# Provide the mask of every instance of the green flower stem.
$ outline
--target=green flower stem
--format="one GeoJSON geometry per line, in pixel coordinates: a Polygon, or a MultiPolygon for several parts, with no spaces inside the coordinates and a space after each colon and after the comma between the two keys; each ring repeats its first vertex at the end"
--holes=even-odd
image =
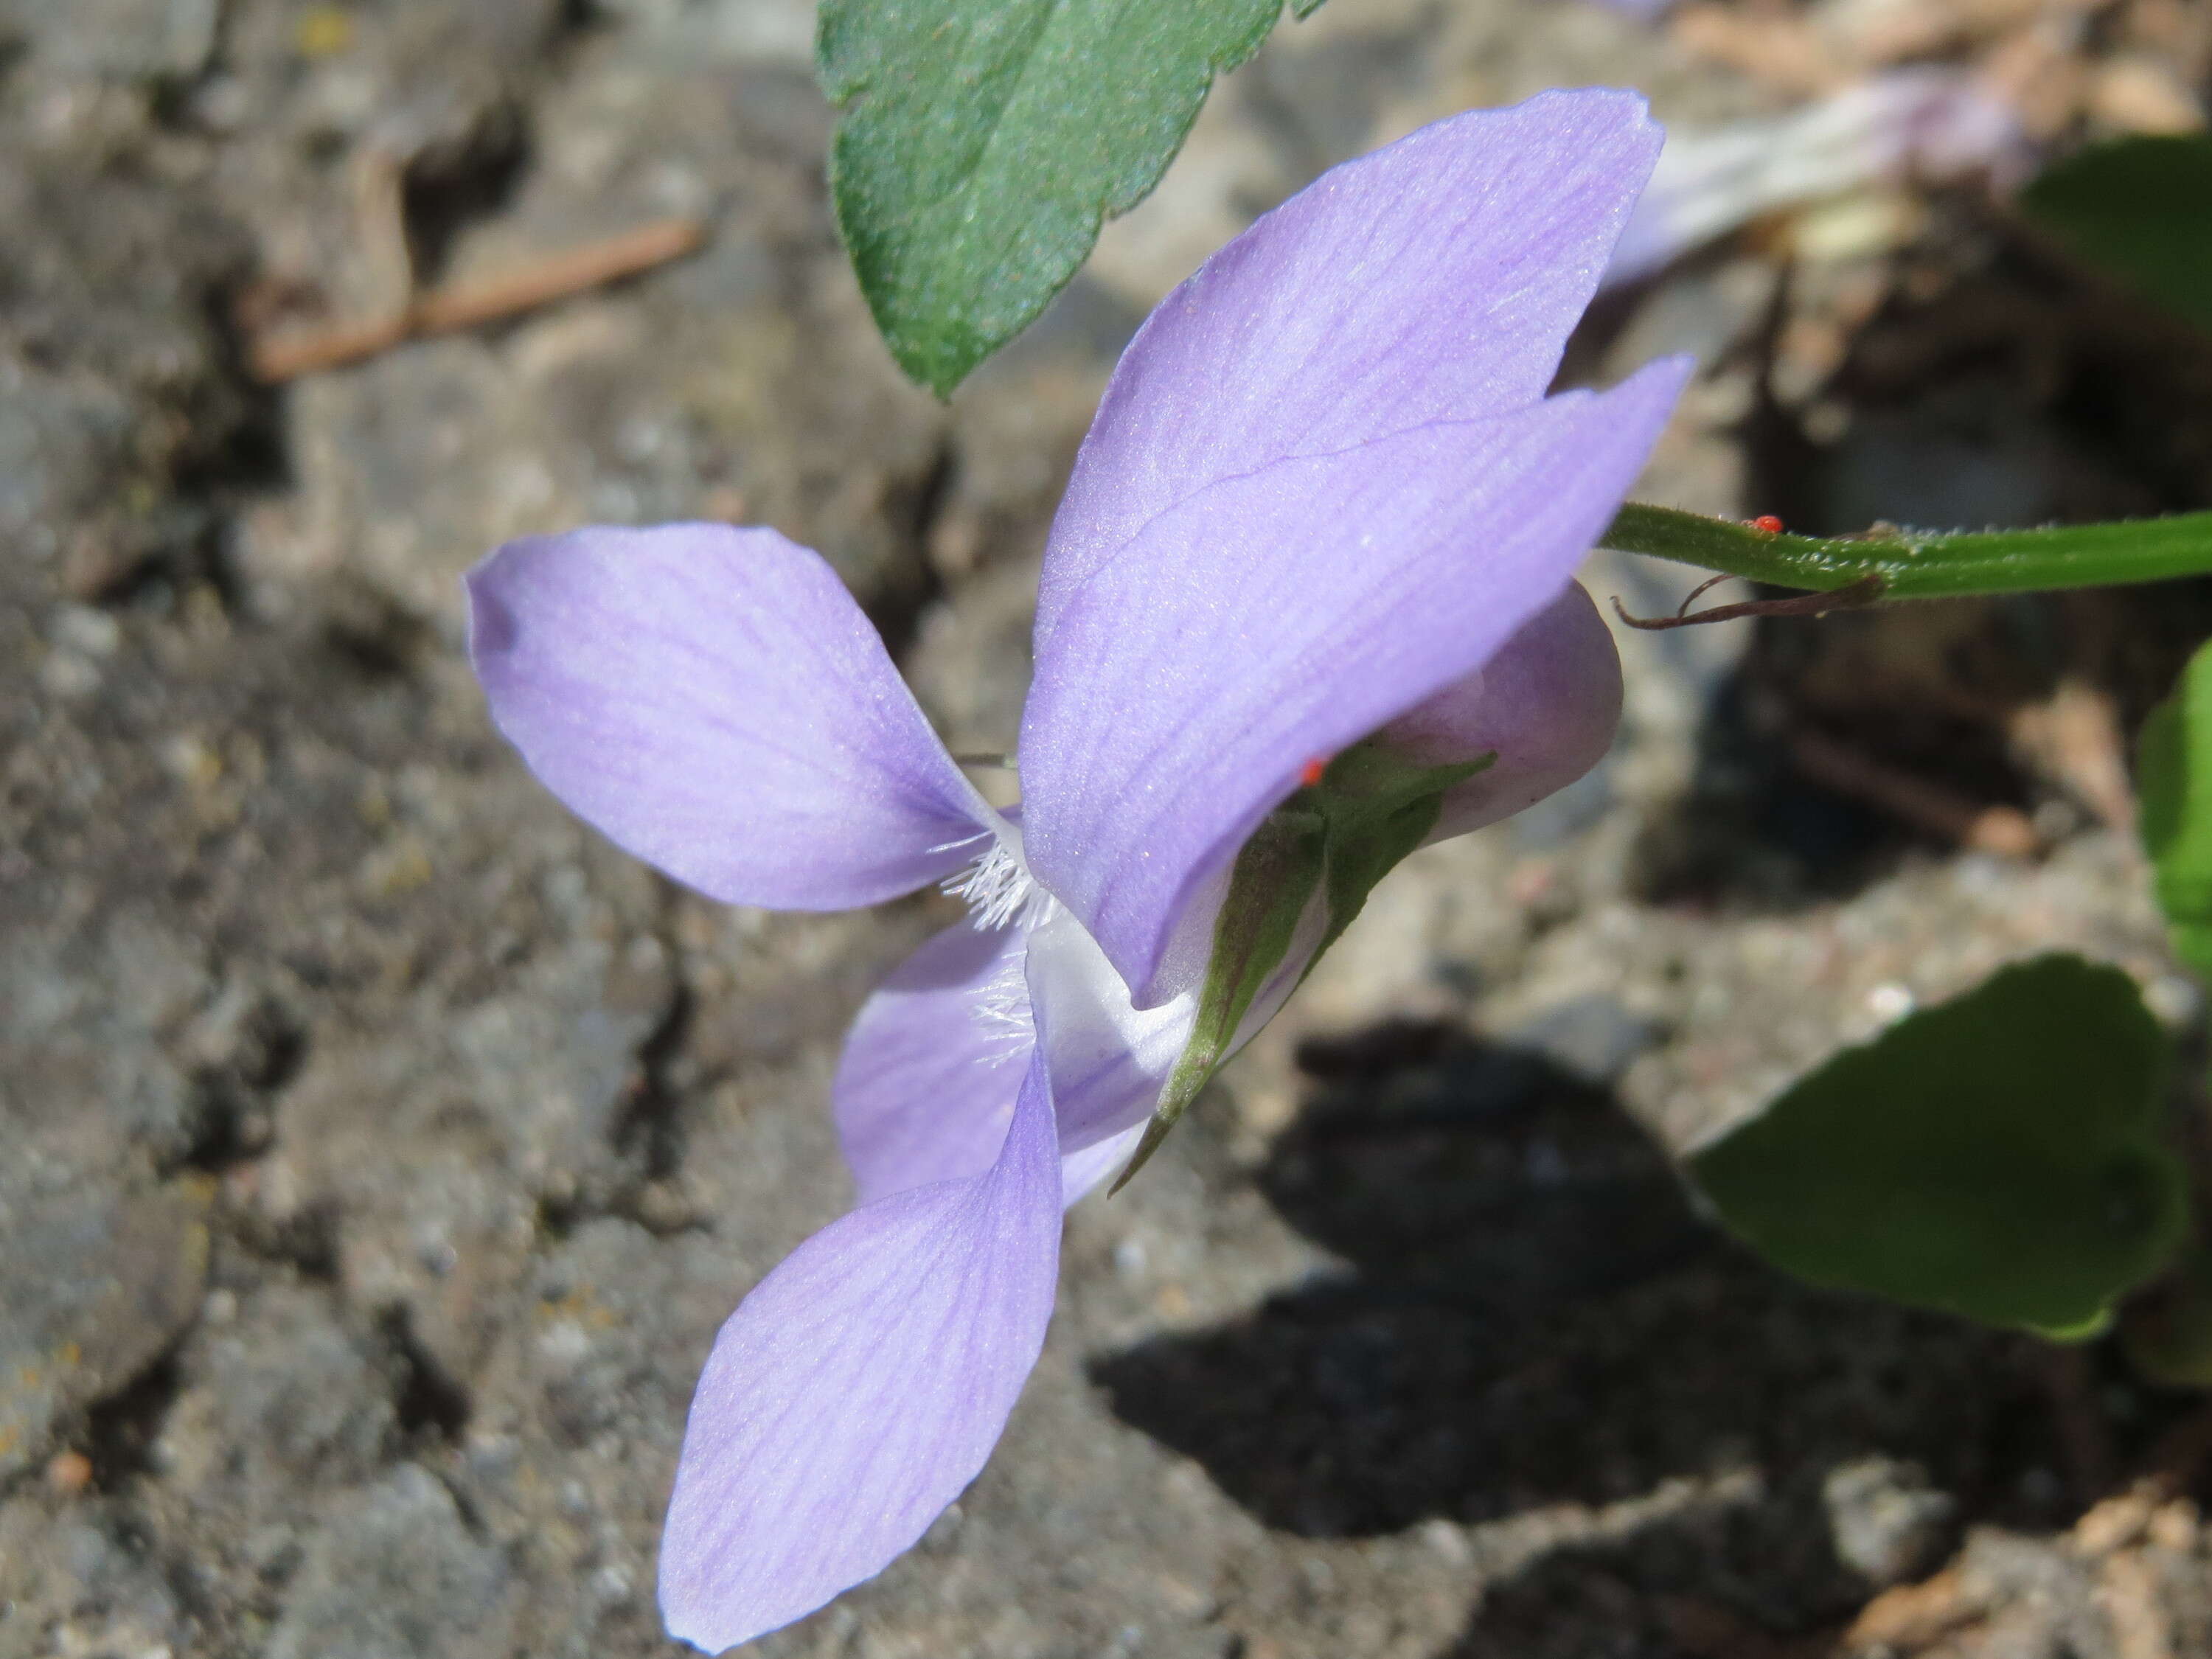
{"type": "Polygon", "coordinates": [[[1606,547],[1660,557],[1780,586],[1826,592],[1876,576],[1883,599],[1926,598],[2142,582],[2212,573],[2212,511],[2149,520],[2032,530],[1949,533],[1905,532],[1888,526],[1856,537],[1824,538],[1763,531],[1747,525],[1645,504],[1626,504],[1601,542],[1606,547]]]}

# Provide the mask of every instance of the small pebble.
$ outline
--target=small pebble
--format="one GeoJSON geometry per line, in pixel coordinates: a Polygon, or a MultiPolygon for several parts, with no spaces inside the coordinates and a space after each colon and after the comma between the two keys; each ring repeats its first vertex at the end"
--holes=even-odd
{"type": "Polygon", "coordinates": [[[114,655],[121,642],[121,628],[113,617],[93,607],[74,604],[57,606],[50,629],[55,644],[89,657],[104,658],[114,655]]]}
{"type": "Polygon", "coordinates": [[[2156,1018],[2170,1028],[2183,1029],[2195,1023],[2202,1010],[2202,997],[2194,982],[2181,975],[2168,974],[2158,976],[2143,988],[2144,1001],[2156,1018]]]}
{"type": "Polygon", "coordinates": [[[1894,981],[1886,981],[1874,987],[1867,995],[1867,1007],[1874,1016],[1886,1023],[1899,1019],[1913,1012],[1917,1001],[1911,991],[1903,984],[1894,981]]]}
{"type": "Polygon", "coordinates": [[[2199,1540],[2200,1519],[2196,1504],[2186,1498],[2173,1500],[2160,1508],[2153,1516],[2148,1530],[2151,1540],[2156,1547],[2178,1554],[2188,1554],[2195,1549],[2199,1540]]]}
{"type": "Polygon", "coordinates": [[[1919,1467],[1875,1455],[1839,1465],[1826,1476],[1822,1493],[1836,1559],[1879,1589],[1923,1574],[1940,1560],[1950,1540],[1958,1505],[1950,1495],[1932,1488],[1919,1467]]]}
{"type": "Polygon", "coordinates": [[[80,1495],[89,1488],[94,1470],[89,1458],[78,1450],[68,1449],[56,1454],[46,1465],[46,1478],[49,1489],[58,1496],[70,1498],[80,1495]]]}

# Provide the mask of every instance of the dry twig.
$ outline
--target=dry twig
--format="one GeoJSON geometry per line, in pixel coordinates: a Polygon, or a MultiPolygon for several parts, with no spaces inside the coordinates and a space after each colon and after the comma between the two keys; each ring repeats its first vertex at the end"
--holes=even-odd
{"type": "Polygon", "coordinates": [[[1802,729],[1790,738],[1790,757],[1800,772],[1815,783],[1846,797],[1863,800],[1915,828],[1963,846],[2008,858],[2025,859],[2039,851],[2040,839],[2026,815],[2009,806],[1981,805],[1943,786],[1887,765],[1820,733],[1802,729]]]}
{"type": "Polygon", "coordinates": [[[550,256],[506,275],[429,291],[387,318],[341,323],[325,329],[257,340],[251,348],[248,364],[256,380],[276,385],[305,374],[364,360],[412,337],[458,331],[515,317],[547,304],[652,269],[697,250],[705,239],[705,225],[696,218],[672,218],[550,256]]]}

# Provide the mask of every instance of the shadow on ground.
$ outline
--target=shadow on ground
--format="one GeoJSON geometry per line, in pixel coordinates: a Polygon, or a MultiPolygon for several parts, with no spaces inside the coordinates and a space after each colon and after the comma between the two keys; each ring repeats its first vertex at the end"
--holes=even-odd
{"type": "Polygon", "coordinates": [[[1479,1528],[1568,1505],[1622,1517],[1607,1538],[1545,1550],[1487,1593],[1457,1655],[1671,1651],[1674,1624],[1741,1618],[1765,1631],[1807,1630],[1847,1615],[1869,1594],[1869,1578],[1838,1560],[1832,1474],[1874,1459],[1918,1466],[1950,1519],[2062,1525],[2080,1506],[2059,1468],[2038,1352],[2020,1340],[1793,1284],[1747,1257],[1699,1219],[1662,1152],[1607,1098],[1530,1053],[1482,1043],[1446,1026],[1391,1024],[1301,1054],[1317,1086],[1299,1121],[1279,1139],[1257,1179],[1283,1216],[1346,1264],[1222,1325],[1096,1357],[1091,1371],[1121,1419],[1201,1463],[1224,1492],[1267,1525],[1308,1537],[1370,1537],[1441,1517],[1479,1528]],[[1668,1507],[1654,1497],[1684,1484],[1733,1496],[1668,1507]]]}

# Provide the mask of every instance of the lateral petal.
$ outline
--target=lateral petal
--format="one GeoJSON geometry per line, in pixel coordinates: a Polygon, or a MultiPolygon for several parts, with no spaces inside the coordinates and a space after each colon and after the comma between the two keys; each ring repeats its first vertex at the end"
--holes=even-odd
{"type": "Polygon", "coordinates": [[[1437,422],[1333,455],[1298,459],[1215,485],[1162,515],[1071,597],[1040,647],[1020,741],[1026,858],[1036,878],[1083,921],[1145,1008],[1174,994],[1159,972],[1168,939],[1190,897],[1297,784],[1304,766],[1371,733],[1488,662],[1518,629],[1556,599],[1615,511],[1665,422],[1690,365],[1672,359],[1602,394],[1568,393],[1498,421],[1437,422]]]}
{"type": "Polygon", "coordinates": [[[892,897],[955,872],[981,848],[994,817],[943,748],[851,594],[820,556],[766,529],[690,523],[649,529],[593,528],[507,544],[469,574],[470,651],[496,724],[550,790],[611,839],[701,892],[726,902],[799,910],[856,908],[892,897]]]}
{"type": "Polygon", "coordinates": [[[692,1403],[662,1542],[659,1601],[671,1633],[714,1654],[802,1618],[904,1553],[981,1469],[1040,1352],[1054,1301],[1060,1226],[1060,1177],[1048,1080],[1042,1061],[1031,1062],[1000,1157],[985,1174],[909,1190],[854,1211],[809,1239],[750,1292],[720,1331],[692,1403]]]}

